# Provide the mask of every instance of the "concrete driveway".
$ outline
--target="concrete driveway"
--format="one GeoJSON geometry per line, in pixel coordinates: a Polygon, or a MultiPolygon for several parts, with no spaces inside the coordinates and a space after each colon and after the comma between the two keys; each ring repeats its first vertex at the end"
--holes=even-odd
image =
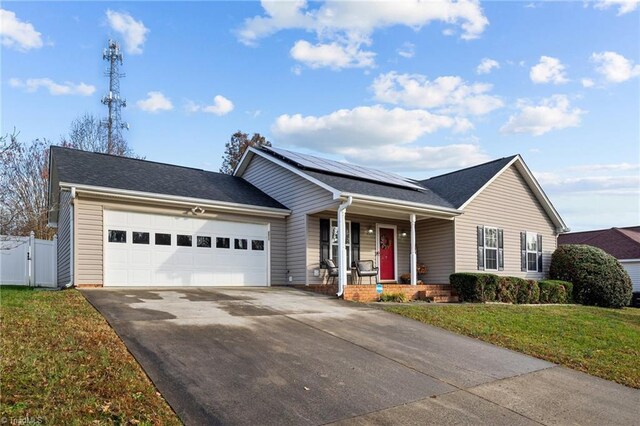
{"type": "Polygon", "coordinates": [[[637,424],[640,402],[639,391],[378,310],[288,288],[250,289],[199,289],[88,289],[81,292],[107,319],[185,424],[358,424],[608,424],[637,424]]]}

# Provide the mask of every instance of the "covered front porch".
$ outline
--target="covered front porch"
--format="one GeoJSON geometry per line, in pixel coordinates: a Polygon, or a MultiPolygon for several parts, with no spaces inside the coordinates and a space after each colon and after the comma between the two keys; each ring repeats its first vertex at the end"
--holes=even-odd
{"type": "Polygon", "coordinates": [[[350,300],[376,300],[375,284],[382,283],[385,293],[403,292],[411,299],[436,299],[451,295],[447,277],[454,271],[454,225],[453,218],[460,213],[453,209],[429,209],[422,205],[409,205],[391,200],[384,202],[379,199],[371,200],[346,196],[335,210],[325,210],[307,216],[307,286],[324,286],[314,289],[329,294],[335,285],[335,294],[350,300]],[[370,262],[378,272],[373,278],[358,276],[356,265],[361,261],[370,262]],[[338,270],[329,268],[333,263],[338,270]]]}

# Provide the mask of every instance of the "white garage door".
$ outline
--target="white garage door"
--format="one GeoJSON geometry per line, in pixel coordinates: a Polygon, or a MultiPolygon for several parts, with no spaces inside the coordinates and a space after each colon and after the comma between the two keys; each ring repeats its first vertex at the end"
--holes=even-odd
{"type": "Polygon", "coordinates": [[[170,216],[118,211],[104,211],[104,286],[269,286],[268,273],[269,246],[268,241],[268,225],[170,216]]]}

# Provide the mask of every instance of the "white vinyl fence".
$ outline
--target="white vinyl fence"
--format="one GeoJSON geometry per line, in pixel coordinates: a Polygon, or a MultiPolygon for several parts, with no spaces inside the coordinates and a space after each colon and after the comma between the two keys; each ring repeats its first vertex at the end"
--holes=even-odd
{"type": "Polygon", "coordinates": [[[30,237],[0,237],[0,285],[20,285],[38,287],[56,287],[57,277],[57,256],[56,252],[57,238],[52,241],[36,239],[32,232],[30,237]]]}

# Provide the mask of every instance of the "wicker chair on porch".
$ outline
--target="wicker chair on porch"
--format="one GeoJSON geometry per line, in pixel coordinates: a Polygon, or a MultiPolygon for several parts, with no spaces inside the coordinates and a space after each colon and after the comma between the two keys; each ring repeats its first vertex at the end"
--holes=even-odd
{"type": "Polygon", "coordinates": [[[335,263],[332,259],[326,259],[325,258],[324,263],[327,269],[327,277],[331,278],[331,284],[335,284],[335,280],[339,275],[339,270],[335,263]]]}
{"type": "Polygon", "coordinates": [[[371,260],[362,260],[355,262],[356,270],[358,277],[358,282],[361,283],[363,277],[369,277],[370,284],[374,284],[371,281],[372,278],[377,277],[378,273],[378,267],[374,267],[374,262],[371,260]]]}

